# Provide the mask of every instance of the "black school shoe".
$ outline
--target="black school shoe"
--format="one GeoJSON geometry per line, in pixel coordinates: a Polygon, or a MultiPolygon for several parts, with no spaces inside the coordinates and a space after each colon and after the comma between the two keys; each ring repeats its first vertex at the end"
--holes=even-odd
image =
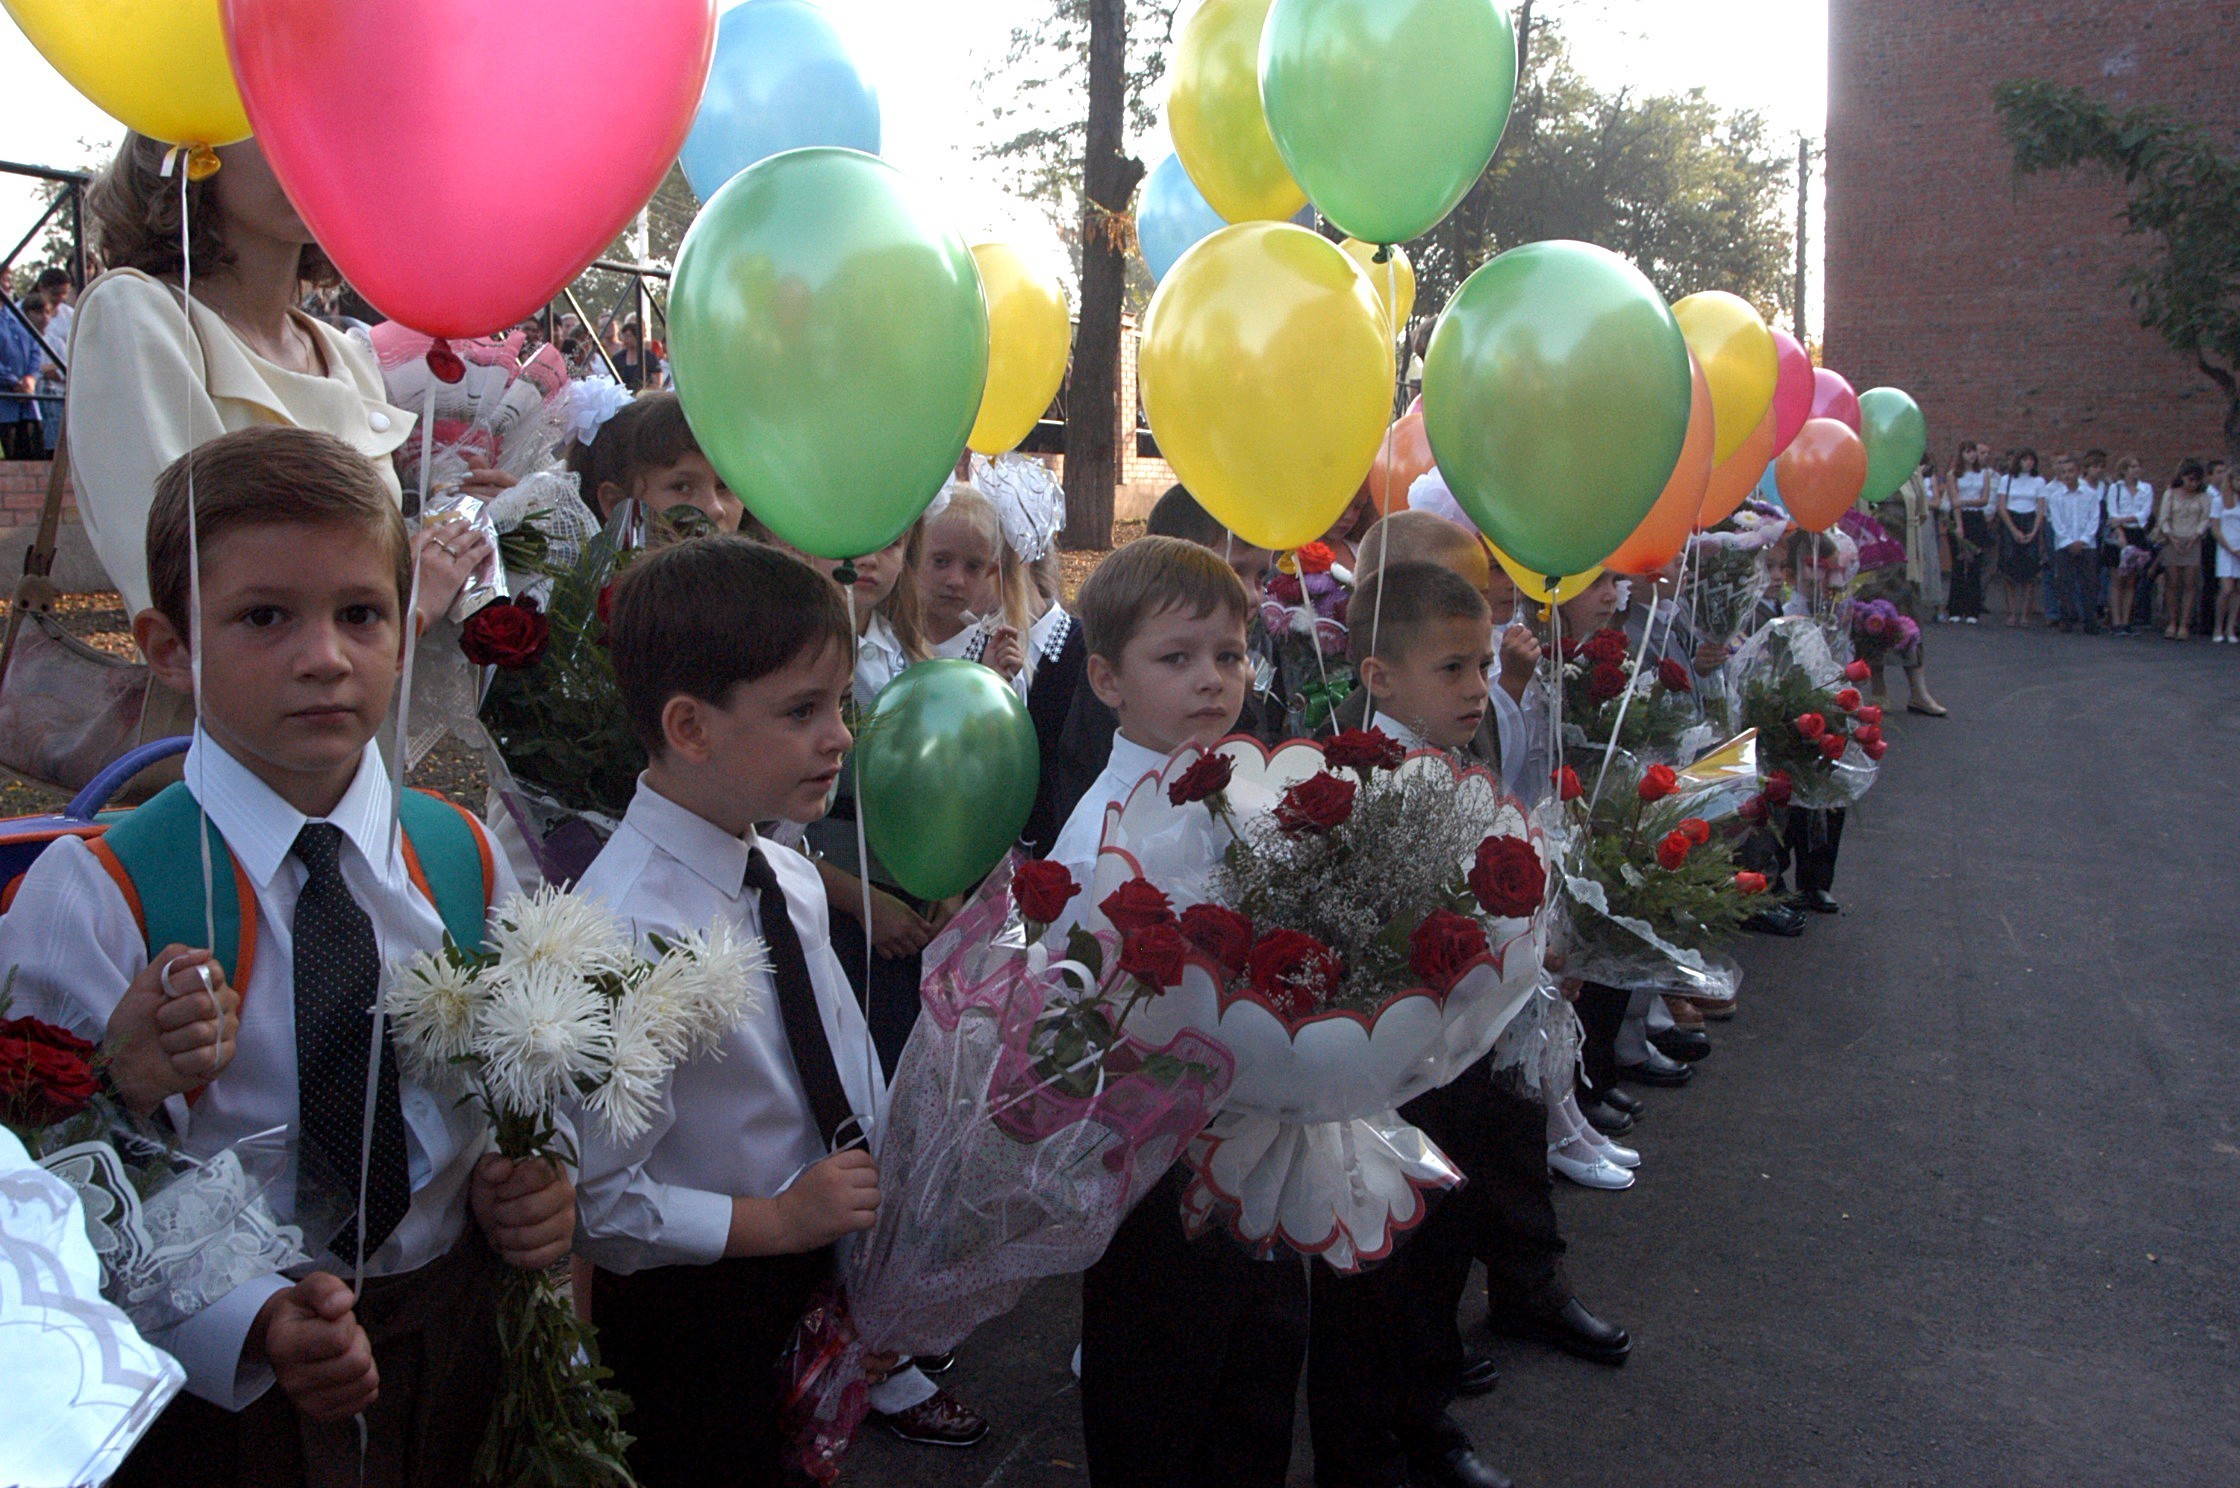
{"type": "Polygon", "coordinates": [[[1688,1083],[1693,1073],[1693,1066],[1671,1059],[1651,1044],[1646,1061],[1634,1064],[1619,1064],[1617,1073],[1620,1080],[1651,1087],[1676,1088],[1688,1083]]]}
{"type": "Polygon", "coordinates": [[[1700,1028],[1676,1028],[1650,1033],[1649,1041],[1653,1047],[1674,1060],[1686,1063],[1693,1063],[1707,1057],[1711,1051],[1711,1042],[1706,1032],[1700,1028]]]}
{"type": "Polygon", "coordinates": [[[1742,923],[1742,928],[1755,933],[1794,938],[1804,934],[1806,920],[1804,913],[1791,905],[1777,903],[1746,918],[1742,923]]]}
{"type": "Polygon", "coordinates": [[[1599,1093],[1600,1099],[1610,1106],[1630,1117],[1638,1119],[1646,1110],[1646,1103],[1620,1087],[1614,1085],[1599,1093]]]}
{"type": "Polygon", "coordinates": [[[1590,1125],[1605,1136],[1612,1137],[1622,1136],[1633,1130],[1634,1118],[1604,1100],[1583,1096],[1580,1103],[1582,1113],[1590,1125]]]}
{"type": "Polygon", "coordinates": [[[976,1447],[989,1434],[990,1426],[986,1419],[943,1389],[919,1404],[899,1412],[880,1414],[879,1420],[902,1441],[920,1445],[960,1448],[976,1447]]]}
{"type": "Polygon", "coordinates": [[[1631,1340],[1626,1330],[1593,1315],[1574,1294],[1559,1297],[1543,1296],[1505,1307],[1496,1302],[1490,1306],[1485,1325],[1489,1330],[1543,1342],[1582,1359],[1612,1367],[1622,1366],[1630,1354],[1631,1340]]]}

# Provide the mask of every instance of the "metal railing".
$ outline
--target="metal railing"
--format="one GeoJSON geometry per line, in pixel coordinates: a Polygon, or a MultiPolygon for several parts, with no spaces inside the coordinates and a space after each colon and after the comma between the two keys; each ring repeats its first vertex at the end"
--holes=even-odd
{"type": "MultiPolygon", "coordinates": [[[[16,260],[66,210],[70,227],[70,271],[73,284],[82,287],[85,281],[86,259],[84,227],[84,195],[93,178],[85,172],[0,160],[0,173],[56,183],[62,187],[32,225],[0,260],[0,305],[4,305],[6,314],[34,339],[45,358],[67,377],[66,353],[49,342],[41,328],[33,325],[9,290],[16,260]]],[[[27,394],[11,393],[6,396],[43,403],[61,403],[65,395],[60,392],[36,392],[27,394]]]]}

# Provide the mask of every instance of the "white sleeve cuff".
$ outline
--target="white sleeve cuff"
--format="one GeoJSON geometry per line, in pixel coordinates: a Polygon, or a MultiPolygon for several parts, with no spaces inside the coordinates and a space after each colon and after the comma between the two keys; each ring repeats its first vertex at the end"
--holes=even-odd
{"type": "Polygon", "coordinates": [[[247,1339],[259,1312],[270,1298],[293,1285],[285,1276],[271,1275],[243,1284],[203,1311],[168,1330],[151,1335],[151,1340],[177,1358],[186,1371],[188,1392],[226,1410],[241,1411],[271,1388],[276,1378],[266,1362],[244,1358],[247,1339]]]}

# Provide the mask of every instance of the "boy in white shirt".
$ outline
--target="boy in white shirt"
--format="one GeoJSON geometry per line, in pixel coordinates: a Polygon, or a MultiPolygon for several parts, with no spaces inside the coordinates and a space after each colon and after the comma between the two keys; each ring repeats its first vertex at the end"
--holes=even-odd
{"type": "MultiPolygon", "coordinates": [[[[645,1134],[624,1144],[587,1134],[580,1177],[584,1251],[597,1266],[592,1311],[616,1386],[631,1397],[632,1471],[645,1486],[782,1482],[779,1365],[796,1325],[820,1288],[835,1279],[837,1244],[875,1223],[881,1190],[871,1152],[886,1091],[867,1025],[830,942],[826,892],[810,860],[757,835],[757,821],[817,819],[852,741],[840,712],[852,676],[853,636],[839,591],[811,567],[764,545],[720,535],[677,545],[637,561],[617,587],[609,630],[619,693],[650,760],[623,822],[579,886],[604,900],[643,937],[673,937],[722,920],[765,943],[773,969],[759,978],[761,998],[712,1053],[678,1067],[645,1134]]],[[[937,1393],[917,1375],[923,1405],[937,1393]]]]}
{"type": "MultiPolygon", "coordinates": [[[[568,1254],[575,1198],[564,1171],[489,1156],[482,1118],[400,1072],[385,1040],[375,1081],[367,1032],[384,964],[443,940],[479,941],[480,914],[515,885],[469,815],[427,797],[405,803],[406,840],[430,872],[418,890],[391,833],[392,793],[373,739],[396,689],[413,558],[394,498],[366,458],[328,434],[261,425],[214,438],[166,468],[156,484],[146,538],[154,604],[135,618],[135,635],[159,681],[193,692],[190,508],[201,559],[202,711],[184,779],[94,842],[63,838],[39,858],[0,929],[0,965],[15,967],[18,1008],[108,1043],[116,1093],[144,1116],[161,1108],[188,1154],[206,1158],[273,1126],[293,1127],[305,1157],[322,1156],[345,1206],[364,1189],[356,1212],[302,1280],[265,1276],[152,1339],[182,1361],[192,1395],[173,1404],[114,1482],[175,1484],[468,1482],[498,1378],[497,1261],[541,1269],[568,1254]],[[209,948],[178,943],[177,903],[197,940],[204,925],[199,837],[206,817],[221,887],[210,916],[230,969],[209,948]],[[369,1154],[361,1114],[369,1082],[377,1087],[369,1154]],[[346,1284],[363,1247],[364,1295],[346,1284]]],[[[299,1170],[293,1162],[271,1196],[284,1223],[299,1219],[299,1170]]]]}
{"type": "Polygon", "coordinates": [[[2055,460],[2055,479],[2042,494],[2054,548],[2054,584],[2059,628],[2066,633],[2081,627],[2086,634],[2097,634],[2099,609],[2097,548],[2103,499],[2098,488],[2080,482],[2077,459],[2064,454],[2055,460]]]}
{"type": "MultiPolygon", "coordinates": [[[[1182,1169],[1178,1163],[1132,1211],[1082,1283],[1081,1399],[1092,1487],[1282,1488],[1288,1477],[1295,1395],[1306,1348],[1307,1279],[1297,1259],[1257,1260],[1220,1234],[1189,1240],[1181,1219],[1182,1169]]],[[[1146,536],[1109,556],[1081,589],[1076,606],[1089,651],[1085,680],[1118,720],[1109,762],[1074,810],[1049,854],[1087,884],[1093,876],[1105,811],[1184,744],[1210,746],[1232,730],[1252,679],[1245,634],[1251,603],[1242,582],[1218,553],[1177,538],[1146,536]]]]}

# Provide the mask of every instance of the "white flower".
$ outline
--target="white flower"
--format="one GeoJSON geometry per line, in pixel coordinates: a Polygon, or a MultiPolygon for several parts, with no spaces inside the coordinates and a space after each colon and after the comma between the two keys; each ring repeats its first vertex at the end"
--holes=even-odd
{"type": "Polygon", "coordinates": [[[533,894],[514,894],[492,916],[486,946],[504,966],[547,965],[564,968],[583,980],[626,970],[636,961],[621,924],[602,902],[547,886],[533,894]]]}
{"type": "Polygon", "coordinates": [[[541,1114],[575,1090],[578,1081],[592,1082],[604,1071],[612,1046],[609,999],[574,969],[546,962],[503,963],[484,979],[490,994],[481,1007],[471,1051],[484,1062],[483,1076],[488,1094],[499,1108],[517,1114],[541,1114]]]}
{"type": "Polygon", "coordinates": [[[607,1071],[585,1103],[615,1142],[630,1142],[646,1130],[658,1097],[676,1062],[666,1043],[662,1009],[642,999],[629,997],[614,1005],[612,1016],[612,1041],[607,1071]]]}
{"type": "Polygon", "coordinates": [[[400,1055],[422,1083],[446,1094],[464,1093],[465,1080],[456,1061],[468,1056],[472,1048],[476,1011],[483,994],[474,975],[445,955],[421,954],[397,969],[384,1000],[391,1034],[400,1055]]]}

